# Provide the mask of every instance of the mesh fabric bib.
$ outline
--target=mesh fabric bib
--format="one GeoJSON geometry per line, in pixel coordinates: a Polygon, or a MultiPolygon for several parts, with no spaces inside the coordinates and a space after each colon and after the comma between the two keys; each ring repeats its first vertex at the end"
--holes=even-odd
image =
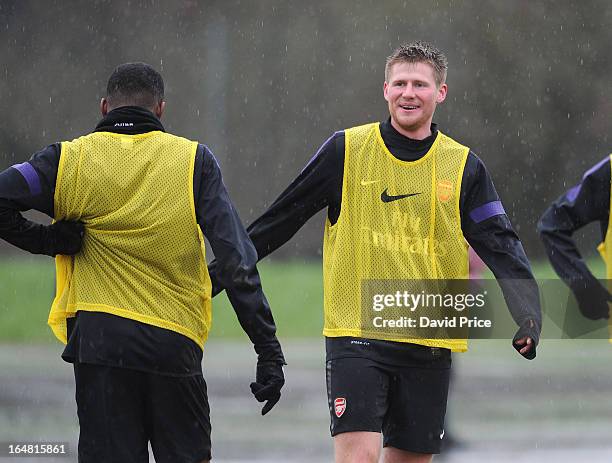
{"type": "Polygon", "coordinates": [[[56,220],[78,220],[85,223],[86,231],[82,251],[74,257],[60,256],[56,258],[57,290],[49,318],[49,324],[57,338],[66,343],[66,318],[74,316],[77,311],[105,312],[174,331],[190,338],[202,347],[207,337],[211,321],[210,280],[206,265],[202,235],[196,221],[193,191],[194,162],[197,143],[162,132],[157,131],[138,135],[124,135],[104,132],[91,134],[62,144],[54,202],[56,220]]]}
{"type": "Polygon", "coordinates": [[[442,339],[423,339],[388,337],[379,331],[368,332],[363,318],[361,290],[364,280],[468,279],[468,261],[467,244],[462,234],[459,210],[459,197],[463,172],[469,149],[439,132],[427,155],[416,161],[408,162],[398,160],[387,149],[380,134],[379,124],[375,123],[345,130],[345,159],[341,211],[337,222],[333,226],[327,221],[325,229],[323,262],[325,323],[323,335],[331,337],[348,336],[382,339],[448,348],[459,352],[467,349],[466,340],[442,339]]]}
{"type": "MultiPolygon", "coordinates": [[[[612,219],[612,206],[610,209],[610,218],[608,222],[608,226],[604,242],[599,245],[598,249],[602,257],[606,264],[606,276],[608,283],[608,290],[612,292],[612,224],[610,219],[612,219]]],[[[610,318],[608,328],[610,335],[609,341],[612,343],[612,320],[610,318]]],[[[611,189],[611,202],[612,200],[612,187],[611,189]]],[[[612,155],[610,155],[610,159],[612,163],[612,155]]],[[[612,205],[612,201],[610,204],[612,205]]]]}

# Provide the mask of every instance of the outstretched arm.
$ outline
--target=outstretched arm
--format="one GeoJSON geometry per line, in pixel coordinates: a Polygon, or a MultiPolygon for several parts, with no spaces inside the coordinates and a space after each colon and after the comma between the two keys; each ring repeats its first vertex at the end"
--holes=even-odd
{"type": "MultiPolygon", "coordinates": [[[[329,205],[331,196],[338,190],[338,183],[341,179],[342,167],[342,158],[338,154],[337,141],[341,136],[343,145],[343,132],[335,132],[321,147],[310,161],[300,173],[264,213],[249,226],[247,230],[257,252],[257,261],[262,259],[291,239],[298,230],[315,214],[329,205]]],[[[213,285],[213,297],[225,288],[224,284],[217,277],[219,265],[215,259],[209,266],[209,271],[213,285]]]]}

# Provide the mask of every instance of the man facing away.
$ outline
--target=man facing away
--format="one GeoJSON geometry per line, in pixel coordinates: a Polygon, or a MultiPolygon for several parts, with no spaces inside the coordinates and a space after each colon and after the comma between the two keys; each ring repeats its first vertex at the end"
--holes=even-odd
{"type": "MultiPolygon", "coordinates": [[[[467,350],[465,341],[446,339],[386,339],[379,332],[376,339],[362,330],[360,290],[363,279],[468,279],[468,259],[466,239],[499,279],[525,280],[524,291],[503,290],[512,314],[519,327],[512,344],[525,358],[534,358],[541,324],[538,290],[521,244],[512,228],[483,162],[467,148],[441,133],[432,121],[436,106],[444,101],[447,93],[446,77],[447,61],[442,53],[429,44],[417,42],[400,47],[386,60],[384,94],[391,117],[385,122],[369,124],[334,133],[269,209],[247,229],[261,259],[289,240],[312,215],[327,206],[323,255],[324,295],[324,328],[327,356],[327,389],[336,462],[378,462],[382,437],[384,462],[428,462],[439,449],[443,437],[451,352],[467,350]],[[397,245],[383,237],[411,235],[410,246],[397,245]],[[440,242],[450,251],[443,256],[431,247],[440,242]],[[393,219],[408,217],[408,221],[393,219]]],[[[224,288],[216,277],[217,265],[213,262],[209,267],[213,281],[213,295],[224,288]]]]}
{"type": "Polygon", "coordinates": [[[609,303],[612,297],[608,291],[591,272],[584,261],[572,236],[579,229],[593,222],[599,222],[602,239],[599,250],[607,266],[607,280],[612,279],[612,233],[610,226],[611,154],[585,172],[580,182],[556,199],[544,213],[538,224],[538,231],[546,249],[550,261],[557,274],[571,289],[578,303],[579,310],[587,318],[594,320],[609,319],[609,303]]]}
{"type": "Polygon", "coordinates": [[[211,285],[205,258],[204,235],[220,263],[217,277],[227,289],[230,300],[257,353],[257,381],[250,386],[259,402],[267,401],[261,413],[267,413],[281,397],[284,358],[275,333],[275,323],[262,289],[256,266],[256,254],[225,189],[218,164],[207,146],[166,133],[160,121],[165,108],[163,78],[149,64],[131,63],[118,66],[109,78],[106,97],[101,100],[102,119],[93,132],[69,142],[56,143],[33,155],[29,161],[0,172],[0,237],[28,252],[56,256],[57,292],[48,321],[56,337],[67,344],[61,358],[74,365],[79,431],[79,462],[148,462],[148,441],[158,462],[203,462],[211,459],[209,407],[201,363],[211,321],[211,285]],[[56,219],[53,225],[45,226],[26,220],[19,212],[33,208],[56,219]]]}

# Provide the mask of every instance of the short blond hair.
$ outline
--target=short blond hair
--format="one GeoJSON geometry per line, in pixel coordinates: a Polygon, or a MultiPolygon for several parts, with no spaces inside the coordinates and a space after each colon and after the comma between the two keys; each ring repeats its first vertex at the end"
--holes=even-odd
{"type": "Polygon", "coordinates": [[[385,80],[388,81],[390,69],[394,64],[403,62],[410,63],[426,63],[432,66],[436,83],[439,86],[445,82],[447,73],[448,63],[446,56],[438,49],[431,44],[423,41],[416,41],[407,44],[403,44],[396,48],[392,54],[387,58],[385,68],[385,80]]]}

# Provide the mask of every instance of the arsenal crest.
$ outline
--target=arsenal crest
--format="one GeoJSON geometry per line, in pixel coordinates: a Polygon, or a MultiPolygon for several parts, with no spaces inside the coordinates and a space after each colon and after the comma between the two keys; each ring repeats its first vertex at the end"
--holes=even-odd
{"type": "Polygon", "coordinates": [[[344,398],[336,398],[334,402],[335,413],[338,418],[340,418],[344,413],[346,409],[346,399],[344,398]]]}
{"type": "Polygon", "coordinates": [[[437,185],[437,194],[438,200],[442,202],[446,202],[452,198],[453,194],[453,182],[446,180],[440,180],[437,185]]]}

